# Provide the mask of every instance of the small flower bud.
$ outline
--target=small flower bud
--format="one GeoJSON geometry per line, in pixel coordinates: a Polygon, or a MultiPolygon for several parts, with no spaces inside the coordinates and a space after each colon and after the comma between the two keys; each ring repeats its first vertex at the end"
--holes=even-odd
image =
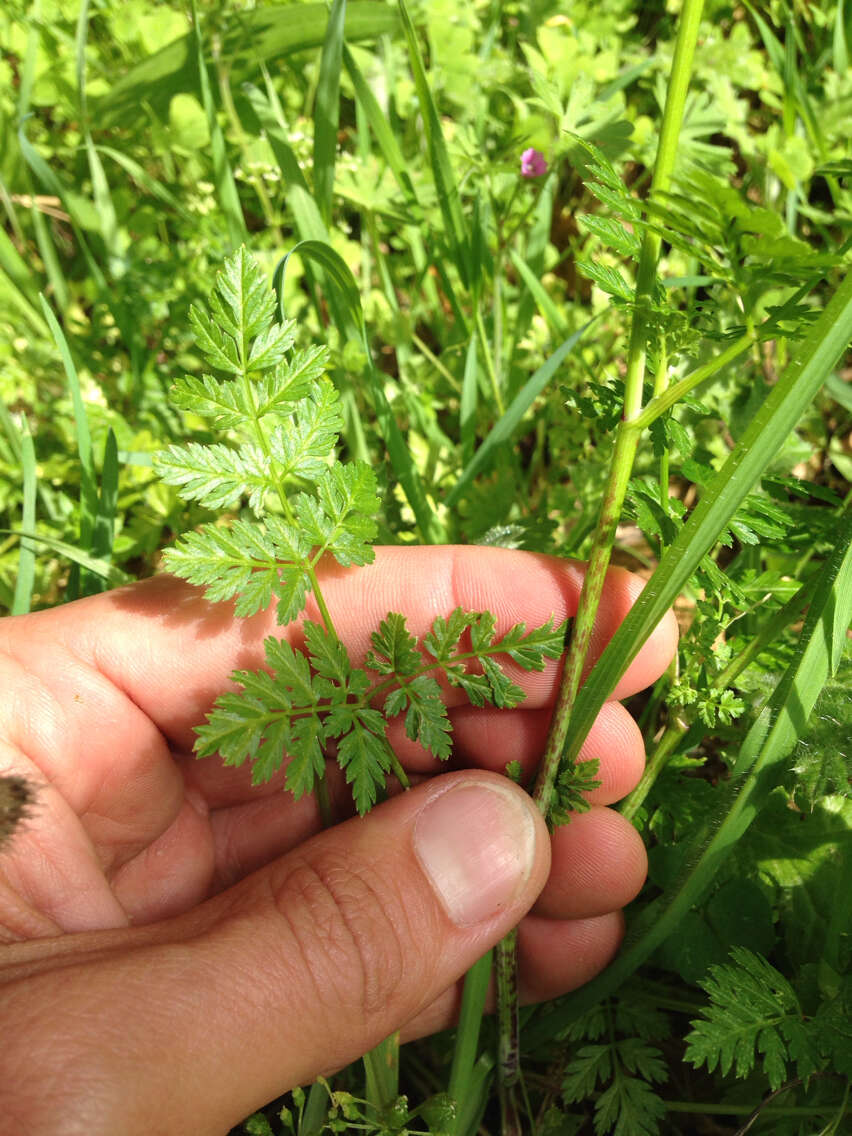
{"type": "Polygon", "coordinates": [[[521,154],[521,176],[525,178],[537,178],[542,176],[547,172],[548,164],[544,157],[539,151],[534,148],[529,148],[521,154]]]}

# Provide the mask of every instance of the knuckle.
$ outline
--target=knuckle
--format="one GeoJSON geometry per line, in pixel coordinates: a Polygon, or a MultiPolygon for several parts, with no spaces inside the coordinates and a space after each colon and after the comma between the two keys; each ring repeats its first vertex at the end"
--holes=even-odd
{"type": "Polygon", "coordinates": [[[368,1018],[385,1011],[393,1004],[402,987],[406,955],[403,942],[405,934],[403,907],[391,890],[336,854],[322,854],[299,858],[273,888],[274,902],[297,946],[299,960],[313,987],[313,992],[320,1004],[336,1012],[347,1006],[368,1018]]]}

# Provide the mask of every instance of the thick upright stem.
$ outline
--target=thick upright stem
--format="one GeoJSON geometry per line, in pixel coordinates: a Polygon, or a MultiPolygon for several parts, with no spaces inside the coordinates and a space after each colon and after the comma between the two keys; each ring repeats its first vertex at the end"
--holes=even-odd
{"type": "MultiPolygon", "coordinates": [[[[645,232],[641,248],[628,356],[623,413],[619,426],[607,484],[564,669],[562,684],[534,794],[539,807],[546,815],[551,805],[554,784],[568,731],[569,718],[580,683],[612,548],[640,435],[636,422],[642,410],[642,396],[646,365],[646,346],[650,323],[649,306],[655,284],[660,245],[660,236],[649,229],[645,232]]],[[[678,31],[678,35],[650,196],[667,190],[671,179],[704,0],[685,0],[678,31]]]]}
{"type": "Polygon", "coordinates": [[[518,999],[516,958],[517,942],[517,931],[513,930],[498,944],[496,974],[497,999],[501,1014],[506,1016],[510,1021],[510,1029],[502,1031],[499,1039],[498,1062],[502,1085],[509,1090],[517,1083],[519,1072],[519,1051],[518,999]]]}
{"type": "Polygon", "coordinates": [[[567,735],[570,715],[581,680],[598,606],[638,442],[639,434],[631,425],[622,421],[617,434],[608,483],[585,576],[556,704],[534,791],[534,798],[543,814],[548,815],[552,801],[554,785],[567,735]]]}
{"type": "MultiPolygon", "coordinates": [[[[542,812],[548,815],[561,759],[568,738],[570,717],[581,679],[612,548],[641,431],[636,422],[641,412],[646,362],[646,346],[651,320],[650,304],[654,290],[661,237],[647,229],[641,247],[627,364],[623,413],[616,440],[606,488],[563,673],[562,682],[533,796],[542,812]]],[[[651,196],[668,190],[674,165],[704,0],[684,0],[651,188],[651,196]]],[[[500,1001],[500,1034],[508,1039],[512,1028],[512,1011],[500,1001]]],[[[500,1073],[504,1084],[511,1084],[516,1073],[501,1060],[500,1073]]]]}

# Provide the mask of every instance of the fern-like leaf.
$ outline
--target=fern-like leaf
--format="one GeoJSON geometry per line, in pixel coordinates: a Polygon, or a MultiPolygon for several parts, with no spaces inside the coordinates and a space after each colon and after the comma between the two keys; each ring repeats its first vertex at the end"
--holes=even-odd
{"type": "Polygon", "coordinates": [[[407,736],[443,759],[451,753],[451,728],[438,677],[463,690],[474,705],[516,706],[524,692],[505,672],[500,659],[537,671],[561,652],[565,629],[549,623],[531,631],[519,623],[498,641],[492,614],[457,610],[437,620],[420,644],[407,629],[403,615],[390,613],[373,635],[365,669],[354,667],[328,616],[314,570],[324,554],[346,567],[371,563],[380,505],[374,471],[366,462],[339,462],[335,450],[344,423],[339,394],[325,374],[326,348],[295,349],[295,325],[276,321],[276,302],[263,273],[243,248],[224,263],[205,311],[195,307],[190,314],[198,348],[214,374],[179,378],[171,391],[175,405],[202,418],[225,435],[214,441],[191,440],[170,446],[155,459],[159,475],[186,499],[226,513],[219,521],[182,535],[165,554],[166,568],[203,589],[210,602],[233,601],[238,618],[275,606],[279,624],[289,624],[302,613],[312,588],[327,625],[304,623],[304,651],[294,647],[288,638],[268,637],[264,669],[232,673],[238,691],[222,694],[196,735],[196,753],[201,757],[217,754],[229,766],[251,762],[253,783],[264,782],[285,768],[285,786],[297,797],[311,791],[325,775],[326,750],[333,747],[361,814],[383,795],[389,772],[405,777],[386,739],[387,720],[402,715],[407,736]]]}
{"type": "Polygon", "coordinates": [[[238,519],[229,528],[210,524],[202,526],[199,531],[184,534],[174,547],[164,553],[164,564],[168,570],[193,584],[204,587],[206,598],[213,602],[236,599],[236,614],[241,617],[251,615],[269,605],[279,583],[280,569],[274,545],[263,530],[238,519]]]}
{"type": "Polygon", "coordinates": [[[724,1076],[732,1069],[737,1077],[748,1076],[759,1060],[772,1090],[779,1088],[788,1077],[788,1065],[794,1064],[799,1077],[806,1079],[817,1069],[817,1059],[798,999],[790,983],[761,956],[741,947],[731,950],[732,964],[710,967],[710,976],[702,984],[710,997],[710,1004],[703,1011],[703,1017],[692,1022],[693,1029],[687,1036],[686,1059],[696,1067],[706,1064],[711,1073],[717,1066],[724,1076]]]}

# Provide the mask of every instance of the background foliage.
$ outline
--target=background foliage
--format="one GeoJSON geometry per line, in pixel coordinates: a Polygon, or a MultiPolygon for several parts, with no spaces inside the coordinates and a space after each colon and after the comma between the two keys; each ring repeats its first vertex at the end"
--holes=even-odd
{"type": "MultiPolygon", "coordinates": [[[[327,8],[317,4],[156,3],[139,0],[8,0],[0,19],[0,606],[19,613],[156,571],[161,549],[214,514],[183,502],[153,473],[153,454],[170,443],[204,436],[205,422],[168,404],[173,380],[201,373],[188,308],[206,298],[223,257],[245,241],[268,272],[302,240],[279,285],[300,349],[326,342],[344,416],[344,451],[377,471],[382,541],[480,541],[583,557],[595,522],[618,414],[639,238],[679,6],[677,2],[416,2],[408,34],[393,4],[350,2],[338,61],[325,49],[327,8]],[[549,160],[544,178],[520,179],[520,153],[533,145],[549,160]],[[584,140],[612,165],[595,165],[584,140]]],[[[779,782],[705,894],[641,970],[526,1055],[529,1104],[539,1132],[732,1132],[797,1133],[840,1131],[852,1072],[850,945],[849,661],[830,679],[779,782]]],[[[746,332],[754,343],[713,380],[656,422],[637,459],[616,558],[635,570],[650,570],[770,392],[849,258],[852,4],[831,1],[707,2],[671,194],[648,213],[665,244],[648,350],[652,373],[688,374],[746,332]]],[[[714,811],[754,716],[794,657],[807,595],[785,608],[831,559],[852,477],[852,392],[841,364],[778,452],[678,601],[683,634],[678,666],[635,706],[651,754],[667,747],[659,776],[625,807],[649,843],[652,877],[631,918],[676,883],[684,839],[714,811]],[[758,637],[777,612],[777,630],[758,637]]],[[[445,1086],[449,1048],[443,1037],[403,1055],[403,1088],[415,1102],[445,1086]]],[[[312,1130],[297,1101],[289,1101],[294,1127],[312,1130]]],[[[280,1106],[251,1125],[281,1128],[280,1106]]]]}

